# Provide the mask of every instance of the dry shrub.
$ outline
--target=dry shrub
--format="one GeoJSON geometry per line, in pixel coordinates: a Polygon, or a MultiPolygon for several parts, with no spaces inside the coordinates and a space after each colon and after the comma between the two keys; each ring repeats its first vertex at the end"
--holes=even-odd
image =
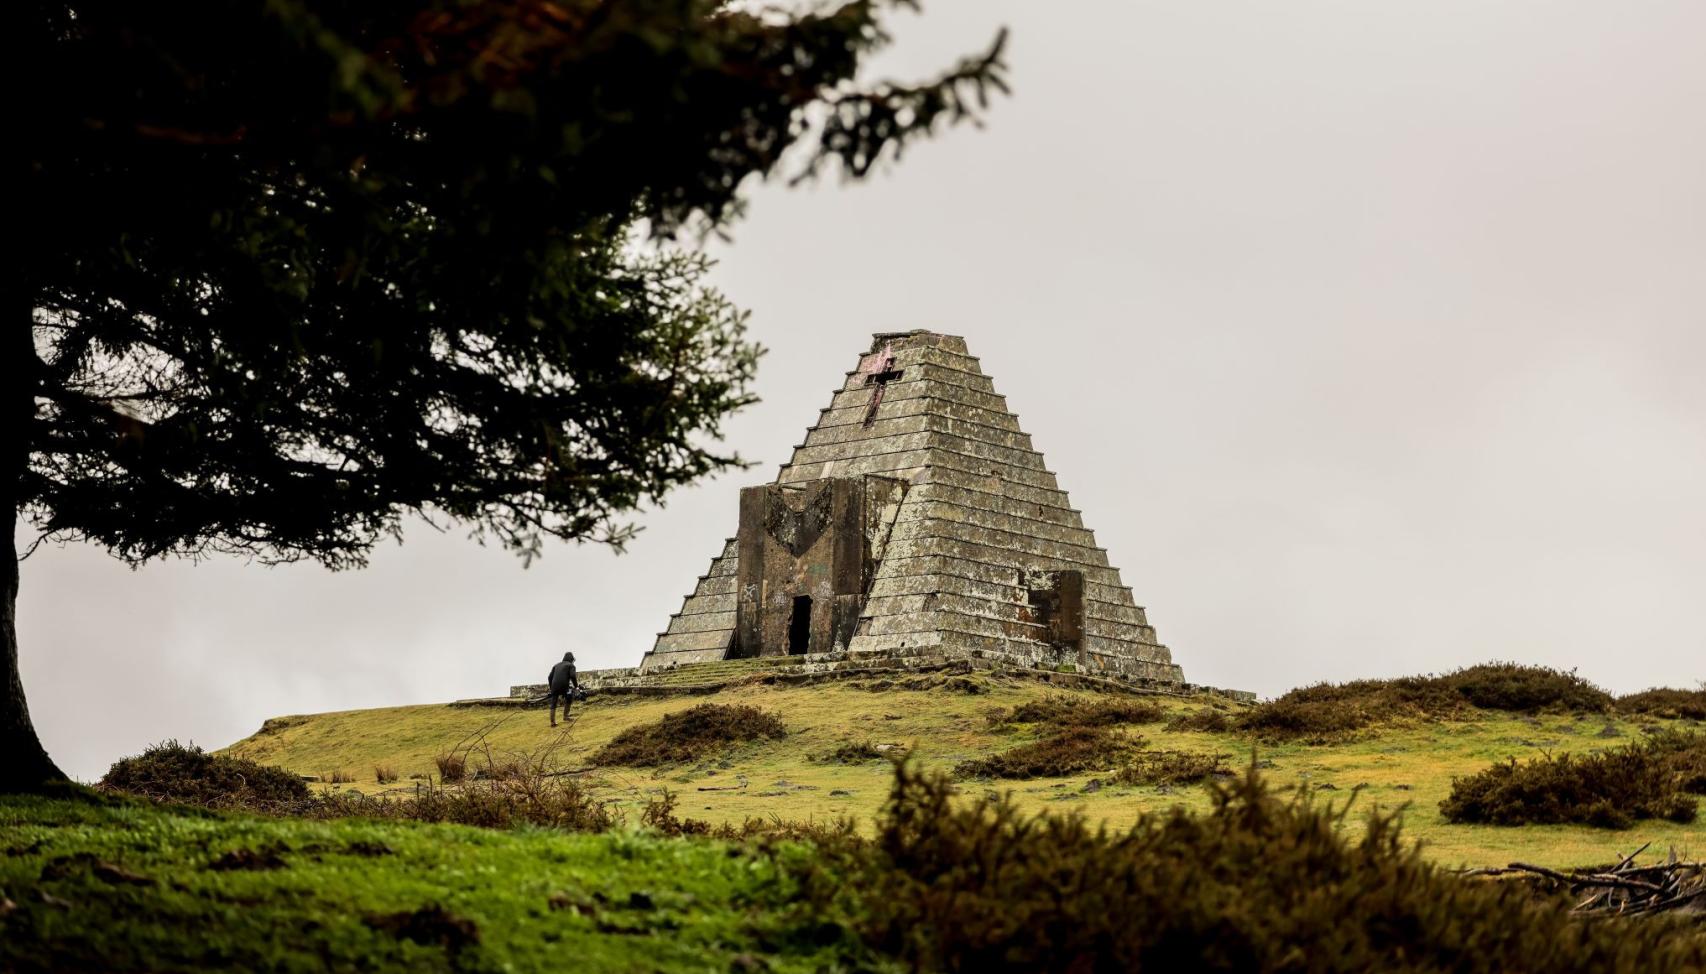
{"type": "Polygon", "coordinates": [[[393,767],[386,765],[376,765],[374,769],[375,777],[376,782],[380,784],[388,784],[396,782],[399,778],[398,772],[393,767]]]}
{"type": "Polygon", "coordinates": [[[1128,833],[1111,835],[1074,816],[1025,817],[1008,800],[954,801],[948,781],[903,768],[871,846],[841,853],[845,874],[807,887],[821,916],[839,907],[873,950],[911,970],[1001,972],[1201,971],[1206,972],[1354,971],[1572,974],[1613,970],[1679,974],[1706,964],[1706,941],[1671,920],[1594,924],[1569,916],[1566,905],[1502,884],[1465,881],[1425,862],[1388,814],[1371,815],[1366,832],[1353,842],[1342,828],[1347,806],[1273,795],[1254,774],[1214,788],[1211,812],[1146,814],[1128,833]]]}
{"type": "Polygon", "coordinates": [[[641,826],[666,836],[675,837],[691,835],[698,836],[710,835],[717,831],[716,827],[702,820],[679,818],[675,812],[677,801],[676,795],[665,788],[659,796],[649,799],[641,815],[641,826]]]}
{"type": "Polygon", "coordinates": [[[957,776],[1020,779],[1067,776],[1087,772],[1110,770],[1119,767],[1126,758],[1143,746],[1142,740],[1125,737],[1100,727],[1073,726],[1037,741],[1016,747],[990,757],[962,762],[954,769],[957,776]]]}
{"type": "Polygon", "coordinates": [[[1671,688],[1654,688],[1621,697],[1616,700],[1616,708],[1623,713],[1674,719],[1706,720],[1706,689],[1686,690],[1671,688]]]}
{"type": "Polygon", "coordinates": [[[500,760],[487,753],[485,766],[478,768],[474,771],[474,778],[478,780],[495,779],[499,780],[515,778],[526,773],[528,769],[523,761],[519,757],[500,760]]]}
{"type": "Polygon", "coordinates": [[[1239,716],[1233,723],[1236,728],[1270,739],[1321,742],[1342,739],[1351,733],[1395,716],[1396,712],[1386,697],[1378,690],[1365,689],[1366,684],[1377,684],[1381,681],[1361,681],[1343,685],[1322,684],[1301,688],[1264,703],[1239,716]]]}
{"type": "Polygon", "coordinates": [[[677,797],[666,788],[658,797],[649,799],[641,817],[641,826],[670,837],[693,836],[732,841],[756,841],[761,843],[778,841],[809,842],[825,850],[857,847],[863,843],[853,819],[844,817],[825,822],[788,820],[773,816],[767,818],[749,817],[740,825],[730,823],[712,824],[698,819],[683,819],[676,815],[677,797]]]}
{"type": "Polygon", "coordinates": [[[440,780],[445,783],[453,783],[462,781],[466,776],[467,771],[465,755],[453,751],[440,754],[434,760],[439,773],[440,780]]]}
{"type": "Polygon", "coordinates": [[[322,782],[333,784],[346,784],[355,782],[354,776],[346,770],[342,769],[337,769],[329,771],[322,771],[320,777],[322,782]]]}
{"type": "Polygon", "coordinates": [[[749,817],[739,826],[727,823],[714,827],[709,835],[714,838],[731,841],[755,842],[762,846],[778,842],[809,843],[821,849],[865,847],[866,840],[859,835],[857,823],[853,818],[844,816],[821,821],[813,819],[784,819],[776,815],[765,817],[749,817]]]}
{"type": "MultiPolygon", "coordinates": [[[[576,831],[603,831],[621,823],[618,815],[569,779],[545,770],[553,752],[550,746],[508,762],[494,762],[487,752],[488,768],[495,766],[503,771],[454,788],[419,783],[411,796],[367,796],[352,791],[315,794],[296,776],[281,769],[216,755],[169,741],[149,748],[143,755],[116,762],[100,786],[153,799],[320,819],[351,817],[450,823],[496,828],[530,825],[576,831]]],[[[465,759],[448,754],[440,757],[440,774],[462,776],[465,759]]],[[[393,770],[379,765],[375,777],[396,780],[393,770]]],[[[349,775],[333,771],[327,780],[350,781],[349,775]]]]}
{"type": "Polygon", "coordinates": [[[884,753],[868,740],[856,741],[844,741],[831,751],[818,757],[821,763],[855,764],[884,757],[884,753]]]}
{"type": "Polygon", "coordinates": [[[621,822],[606,802],[596,799],[568,778],[526,771],[511,777],[482,779],[458,787],[420,786],[412,796],[367,796],[352,792],[327,794],[295,810],[298,814],[313,818],[337,818],[352,817],[446,823],[492,828],[511,828],[524,825],[580,832],[606,831],[621,822]]]}
{"type": "Polygon", "coordinates": [[[196,745],[185,746],[170,740],[147,747],[141,755],[122,759],[114,763],[99,784],[104,788],[158,800],[219,807],[264,807],[306,800],[310,791],[298,776],[278,767],[264,766],[248,760],[209,754],[196,745]]]}
{"type": "Polygon", "coordinates": [[[1235,728],[1271,739],[1323,742],[1343,739],[1367,727],[1397,719],[1464,717],[1476,708],[1525,713],[1545,711],[1604,713],[1613,705],[1610,695],[1572,672],[1507,663],[1490,663],[1469,667],[1442,675],[1354,681],[1342,684],[1323,683],[1296,689],[1238,716],[1235,728]]]}
{"type": "Polygon", "coordinates": [[[1177,715],[1164,724],[1164,729],[1169,732],[1195,732],[1228,733],[1235,729],[1233,718],[1223,711],[1210,708],[1201,708],[1194,711],[1177,715]]]}
{"type": "Polygon", "coordinates": [[[1052,695],[1024,703],[1010,710],[999,709],[989,714],[990,725],[998,727],[1024,723],[1038,723],[1061,727],[1103,727],[1127,724],[1140,724],[1160,721],[1165,716],[1162,708],[1153,701],[1130,698],[1091,699],[1061,695],[1052,695]]]}
{"type": "Polygon", "coordinates": [[[1141,751],[1117,771],[1114,780],[1127,785],[1181,785],[1202,783],[1211,777],[1229,777],[1236,774],[1223,763],[1230,755],[1193,753],[1170,750],[1141,751]]]}
{"type": "Polygon", "coordinates": [[[782,738],[787,734],[779,718],[773,714],[753,707],[740,705],[701,704],[687,710],[665,715],[656,722],[634,726],[621,732],[592,756],[591,763],[598,765],[655,766],[694,760],[727,745],[745,741],[782,738]]]}
{"type": "Polygon", "coordinates": [[[1451,794],[1439,804],[1442,816],[1449,822],[1506,825],[1578,823],[1623,830],[1639,819],[1667,819],[1684,824],[1695,820],[1698,802],[1682,793],[1682,764],[1692,756],[1697,761],[1706,740],[1694,735],[1677,735],[1586,755],[1546,755],[1520,763],[1514,758],[1467,777],[1454,779],[1451,794]]]}

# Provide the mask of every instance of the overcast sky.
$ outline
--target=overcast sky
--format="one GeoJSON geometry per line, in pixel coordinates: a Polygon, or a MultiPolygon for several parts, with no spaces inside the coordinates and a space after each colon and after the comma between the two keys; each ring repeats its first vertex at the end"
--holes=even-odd
{"type": "Polygon", "coordinates": [[[419,527],[360,572],[262,567],[227,559],[129,569],[94,548],[44,549],[22,566],[22,671],[38,730],[65,770],[90,780],[115,758],[167,737],[222,747],[274,715],[502,694],[510,683],[538,681],[566,648],[587,668],[634,665],[736,524],[738,488],[771,478],[876,331],[926,328],[964,335],[1192,681],[1275,694],[1307,682],[1437,671],[1494,658],[1572,668],[1616,692],[1706,680],[1706,57],[1706,3],[1583,0],[1095,3],[930,0],[923,16],[895,20],[899,43],[876,73],[907,78],[939,68],[1009,26],[1013,97],[996,105],[984,130],[952,130],[864,186],[758,187],[715,275],[770,350],[758,375],[763,402],[732,422],[730,443],[762,466],[676,493],[623,557],[595,547],[554,547],[529,571],[503,552],[419,527]]]}

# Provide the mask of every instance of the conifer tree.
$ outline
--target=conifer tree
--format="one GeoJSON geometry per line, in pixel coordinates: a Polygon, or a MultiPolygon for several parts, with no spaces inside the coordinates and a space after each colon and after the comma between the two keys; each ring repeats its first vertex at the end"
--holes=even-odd
{"type": "MultiPolygon", "coordinates": [[[[743,313],[704,283],[705,262],[692,245],[737,217],[743,189],[756,177],[802,178],[826,167],[856,178],[946,122],[976,118],[1001,79],[1000,44],[920,85],[860,83],[858,67],[888,39],[883,25],[897,3],[858,0],[815,13],[762,12],[711,0],[214,0],[159,4],[77,0],[35,5],[24,30],[26,186],[20,200],[25,246],[10,270],[32,319],[0,353],[0,490],[26,541],[47,537],[97,543],[128,562],[223,552],[352,568],[410,515],[457,521],[529,558],[550,538],[622,544],[635,508],[739,459],[716,448],[723,417],[748,402],[759,349],[743,333],[743,313]]],[[[0,558],[0,788],[26,788],[60,776],[33,731],[16,662],[17,557],[0,558]]]]}

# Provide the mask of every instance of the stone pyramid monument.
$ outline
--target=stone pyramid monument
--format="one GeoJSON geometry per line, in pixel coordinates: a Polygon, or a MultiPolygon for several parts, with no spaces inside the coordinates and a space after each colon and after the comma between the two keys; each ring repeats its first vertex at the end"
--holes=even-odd
{"type": "Polygon", "coordinates": [[[960,337],[916,331],[879,334],[773,482],[741,491],[738,535],[729,540],[641,663],[642,675],[682,664],[767,656],[973,658],[1179,685],[1183,675],[1049,469],[960,337]]]}

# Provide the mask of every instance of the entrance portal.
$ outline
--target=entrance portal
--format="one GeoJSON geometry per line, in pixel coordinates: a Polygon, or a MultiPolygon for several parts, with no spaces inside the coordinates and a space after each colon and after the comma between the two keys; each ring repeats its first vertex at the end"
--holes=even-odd
{"type": "Polygon", "coordinates": [[[810,596],[802,595],[794,598],[788,632],[787,652],[791,655],[805,655],[809,650],[811,630],[812,600],[810,596]]]}

